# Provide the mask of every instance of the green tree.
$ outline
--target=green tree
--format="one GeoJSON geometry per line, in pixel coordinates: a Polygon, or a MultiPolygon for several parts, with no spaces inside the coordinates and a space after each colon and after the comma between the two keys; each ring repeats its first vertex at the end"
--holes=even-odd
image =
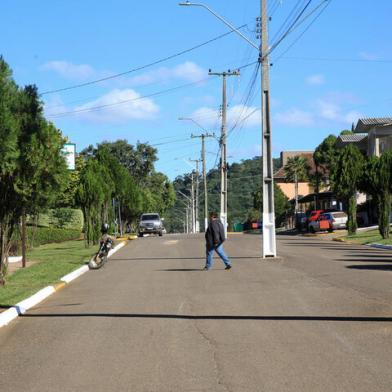
{"type": "Polygon", "coordinates": [[[15,202],[13,184],[14,176],[17,166],[17,162],[20,152],[18,148],[18,142],[19,130],[18,117],[15,115],[18,102],[18,89],[12,78],[12,72],[2,57],[0,57],[0,136],[1,140],[0,147],[0,248],[0,285],[5,283],[5,276],[7,272],[7,260],[11,237],[18,221],[19,216],[17,206],[15,202]]]}
{"type": "Polygon", "coordinates": [[[384,239],[389,238],[390,232],[391,199],[392,183],[392,151],[390,150],[381,155],[379,162],[379,170],[378,170],[380,186],[379,207],[379,229],[380,233],[384,239]]]}
{"type": "Polygon", "coordinates": [[[384,239],[389,238],[390,230],[391,195],[392,175],[391,177],[392,166],[391,151],[389,151],[383,154],[381,159],[375,156],[368,157],[364,164],[363,174],[360,181],[360,190],[370,195],[376,207],[378,219],[379,232],[384,239]]]}
{"type": "Polygon", "coordinates": [[[85,240],[88,245],[97,243],[99,237],[101,224],[103,223],[103,220],[107,221],[105,209],[110,205],[112,193],[114,186],[107,168],[94,158],[88,158],[82,170],[80,176],[80,183],[77,192],[77,201],[83,212],[85,225],[85,240]]]}
{"type": "Polygon", "coordinates": [[[67,173],[65,160],[61,152],[64,141],[60,132],[51,124],[46,121],[43,116],[42,104],[39,100],[36,86],[28,86],[21,90],[17,88],[11,77],[11,72],[4,60],[0,57],[0,134],[2,138],[0,172],[0,237],[1,241],[0,268],[0,282],[4,283],[7,267],[6,262],[9,250],[11,236],[20,223],[20,219],[28,213],[33,214],[37,213],[40,209],[47,208],[64,188],[66,181],[67,173]]]}
{"type": "Polygon", "coordinates": [[[349,235],[356,234],[357,226],[356,214],[357,208],[356,194],[360,183],[361,177],[363,173],[363,165],[364,159],[359,149],[354,144],[349,144],[341,150],[337,161],[334,167],[331,178],[332,182],[332,188],[336,195],[345,201],[348,207],[348,219],[347,226],[349,235]]]}
{"type": "MultiPolygon", "coordinates": [[[[276,226],[279,227],[284,223],[287,216],[290,211],[291,206],[287,197],[276,183],[274,183],[274,196],[275,216],[276,226]]],[[[262,192],[261,190],[258,190],[253,193],[253,206],[256,211],[260,211],[260,216],[263,209],[262,192]]]]}
{"type": "Polygon", "coordinates": [[[82,151],[81,154],[87,156],[96,156],[98,150],[103,147],[107,148],[111,155],[112,155],[118,160],[120,164],[126,168],[138,184],[143,184],[146,179],[154,170],[154,164],[157,159],[157,150],[153,147],[146,143],[141,143],[139,142],[134,146],[130,144],[125,140],[118,140],[114,142],[109,142],[105,141],[99,144],[95,148],[91,145],[82,151]]]}
{"type": "Polygon", "coordinates": [[[301,156],[296,156],[288,159],[287,163],[284,168],[285,174],[285,178],[287,182],[295,182],[295,212],[298,212],[298,183],[301,182],[307,181],[309,177],[309,166],[305,157],[301,156]]]}

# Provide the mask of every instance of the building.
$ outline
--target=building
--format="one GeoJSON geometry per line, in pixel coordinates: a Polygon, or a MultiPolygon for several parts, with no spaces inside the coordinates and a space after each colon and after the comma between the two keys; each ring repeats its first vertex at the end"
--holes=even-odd
{"type": "Polygon", "coordinates": [[[385,151],[392,149],[392,117],[386,117],[384,118],[367,118],[359,119],[353,133],[348,135],[340,135],[337,140],[337,147],[343,147],[348,144],[355,144],[366,156],[380,156],[385,151]]]}
{"type": "MultiPolygon", "coordinates": [[[[274,175],[274,180],[275,182],[286,196],[291,200],[295,198],[295,182],[287,182],[285,178],[285,167],[289,158],[292,158],[298,156],[303,156],[307,161],[309,168],[309,174],[314,174],[315,170],[316,170],[313,158],[313,151],[284,151],[280,153],[281,166],[274,175]]],[[[310,182],[298,182],[298,195],[304,196],[314,192],[314,188],[310,182]]]]}

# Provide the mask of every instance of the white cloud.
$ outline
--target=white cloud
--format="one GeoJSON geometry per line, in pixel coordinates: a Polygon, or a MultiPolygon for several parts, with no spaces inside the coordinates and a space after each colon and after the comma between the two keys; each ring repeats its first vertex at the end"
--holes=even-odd
{"type": "Polygon", "coordinates": [[[150,98],[141,98],[141,95],[132,89],[126,89],[122,90],[118,89],[114,89],[107,94],[93,101],[75,108],[74,111],[80,111],[79,116],[87,120],[98,122],[120,123],[132,120],[146,120],[153,119],[160,108],[150,98]],[[95,111],[94,107],[101,107],[95,111]],[[91,108],[91,112],[87,110],[91,108]]]}
{"type": "Polygon", "coordinates": [[[359,54],[360,58],[364,60],[370,60],[368,61],[374,60],[378,60],[379,58],[379,56],[374,53],[367,52],[365,51],[361,51],[359,54]]]}
{"type": "Polygon", "coordinates": [[[96,72],[90,65],[84,64],[77,65],[67,61],[49,61],[41,67],[46,70],[50,70],[55,72],[65,78],[73,80],[84,80],[92,77],[96,75],[96,72]]]}
{"type": "Polygon", "coordinates": [[[237,124],[239,126],[248,127],[252,127],[256,126],[261,125],[261,112],[259,108],[240,105],[235,105],[228,109],[227,117],[229,126],[233,126],[237,124]]]}
{"type": "MultiPolygon", "coordinates": [[[[235,125],[239,127],[252,127],[257,126],[261,124],[261,114],[259,109],[255,107],[240,105],[235,105],[228,108],[227,113],[227,124],[228,128],[229,128],[235,125]]],[[[201,107],[192,113],[190,117],[195,120],[206,128],[212,128],[217,126],[221,124],[220,114],[219,110],[214,109],[207,107],[201,107]]]]}
{"type": "Polygon", "coordinates": [[[306,78],[306,83],[313,86],[321,85],[325,83],[325,76],[322,74],[313,74],[315,75],[311,75],[306,78]]]}
{"type": "Polygon", "coordinates": [[[341,111],[340,107],[336,104],[328,101],[322,100],[318,100],[317,104],[318,110],[318,114],[323,118],[329,120],[336,120],[341,116],[340,111],[341,111]]]}
{"type": "Polygon", "coordinates": [[[355,110],[351,110],[347,111],[342,107],[342,104],[340,104],[326,100],[321,99],[317,101],[316,106],[318,110],[317,114],[323,119],[329,120],[334,122],[346,124],[350,124],[353,122],[357,122],[358,118],[362,117],[361,113],[355,110]]]}
{"type": "Polygon", "coordinates": [[[180,64],[173,69],[173,74],[178,78],[190,81],[191,82],[195,82],[203,79],[207,77],[208,75],[206,71],[195,63],[187,61],[186,63],[180,64]]]}
{"type": "Polygon", "coordinates": [[[139,75],[124,80],[121,82],[131,86],[137,86],[150,84],[160,82],[166,83],[171,81],[177,79],[183,80],[189,82],[196,82],[203,79],[207,77],[208,74],[207,71],[202,68],[195,63],[188,61],[171,68],[167,67],[161,67],[157,69],[143,73],[139,75]]]}
{"type": "Polygon", "coordinates": [[[291,126],[313,126],[315,123],[315,119],[312,113],[295,108],[293,108],[282,112],[278,112],[274,117],[277,122],[284,125],[291,126]]]}

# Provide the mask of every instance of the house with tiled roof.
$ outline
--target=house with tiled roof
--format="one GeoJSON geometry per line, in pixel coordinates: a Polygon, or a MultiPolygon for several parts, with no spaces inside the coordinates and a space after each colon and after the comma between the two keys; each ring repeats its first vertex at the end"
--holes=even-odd
{"type": "MultiPolygon", "coordinates": [[[[290,200],[295,198],[295,182],[287,182],[285,176],[285,167],[289,158],[293,158],[297,156],[302,156],[306,159],[309,169],[309,173],[310,175],[314,174],[316,169],[315,164],[313,159],[313,155],[314,151],[282,151],[280,155],[281,167],[275,172],[274,176],[274,180],[283,192],[290,200]]],[[[308,195],[314,191],[314,189],[310,182],[298,182],[298,194],[302,196],[308,195]]]]}
{"type": "Polygon", "coordinates": [[[353,131],[355,133],[348,135],[340,135],[337,140],[337,144],[339,147],[343,147],[348,144],[355,144],[362,152],[368,156],[380,156],[385,151],[392,149],[392,117],[384,117],[382,118],[365,118],[359,119],[353,131]]]}

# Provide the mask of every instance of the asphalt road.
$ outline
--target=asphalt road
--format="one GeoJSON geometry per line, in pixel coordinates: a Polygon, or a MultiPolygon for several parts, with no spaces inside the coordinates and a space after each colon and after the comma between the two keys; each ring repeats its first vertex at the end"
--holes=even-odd
{"type": "Polygon", "coordinates": [[[392,252],[336,243],[315,238],[280,236],[278,244],[281,260],[260,260],[261,237],[254,235],[232,235],[224,247],[233,261],[233,269],[225,272],[223,263],[215,258],[214,270],[204,272],[204,245],[202,236],[168,236],[137,239],[115,254],[104,269],[87,273],[7,327],[0,329],[0,392],[37,391],[148,391],[287,392],[349,391],[362,392],[392,392],[392,252]]]}

